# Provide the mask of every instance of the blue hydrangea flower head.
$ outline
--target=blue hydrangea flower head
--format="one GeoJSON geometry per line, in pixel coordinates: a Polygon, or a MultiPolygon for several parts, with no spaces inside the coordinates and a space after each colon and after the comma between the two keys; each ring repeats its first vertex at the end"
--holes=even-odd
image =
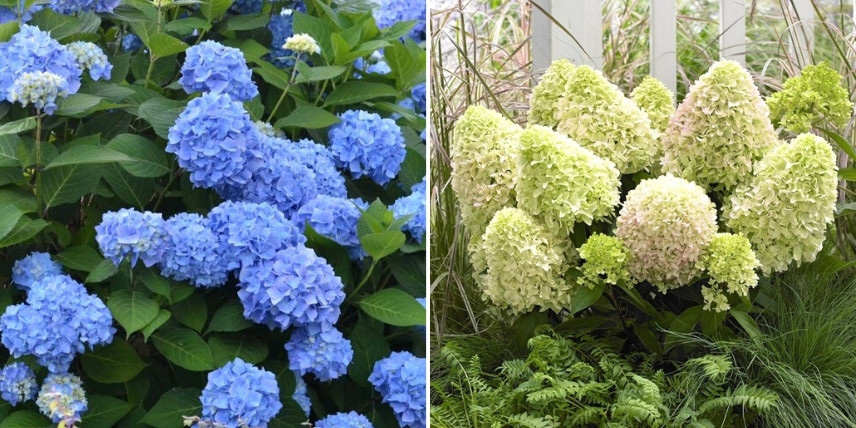
{"type": "Polygon", "coordinates": [[[8,99],[10,89],[18,78],[25,73],[42,72],[49,72],[60,77],[64,83],[60,85],[58,91],[73,94],[79,90],[82,71],[77,63],[76,57],[65,47],[37,27],[24,24],[20,29],[9,41],[0,43],[0,58],[4,58],[0,65],[0,94],[8,99]]]}
{"type": "Polygon", "coordinates": [[[96,235],[96,240],[104,256],[118,266],[126,257],[130,257],[131,266],[135,266],[140,258],[147,268],[161,261],[164,248],[163,219],[160,213],[142,212],[125,208],[115,212],[108,212],[103,215],[101,223],[95,227],[96,235]]]}
{"type": "Polygon", "coordinates": [[[258,88],[252,80],[252,73],[248,67],[242,52],[238,49],[225,46],[217,42],[208,40],[187,49],[185,61],[181,69],[181,75],[179,82],[187,93],[202,92],[224,93],[229,95],[234,101],[245,101],[254,98],[258,93],[258,88]]]}
{"type": "Polygon", "coordinates": [[[266,202],[276,206],[285,216],[290,218],[301,206],[318,196],[318,187],[316,181],[316,176],[312,169],[300,163],[290,162],[283,157],[275,157],[268,160],[264,167],[244,186],[241,198],[247,201],[259,203],[266,202]]]}
{"type": "Polygon", "coordinates": [[[425,114],[426,112],[426,83],[424,82],[418,84],[412,88],[411,93],[411,98],[414,100],[416,112],[418,113],[425,114]]]}
{"type": "Polygon", "coordinates": [[[0,372],[0,398],[6,401],[13,406],[33,399],[38,389],[38,385],[33,370],[23,362],[15,362],[4,367],[0,372]]]}
{"type": "Polygon", "coordinates": [[[341,245],[347,249],[352,259],[359,259],[363,254],[357,234],[357,224],[361,215],[360,210],[355,202],[347,199],[319,195],[314,199],[301,207],[292,219],[299,230],[304,230],[307,223],[319,234],[341,245]]]}
{"type": "Polygon", "coordinates": [[[272,15],[268,27],[272,35],[269,58],[272,63],[281,68],[290,68],[294,66],[294,54],[291,50],[287,50],[282,47],[287,39],[294,35],[293,28],[294,16],[293,18],[294,9],[290,9],[284,8],[280,13],[272,15]]]}
{"type": "Polygon", "coordinates": [[[375,363],[373,370],[368,380],[381,395],[383,402],[390,405],[401,427],[426,428],[426,396],[425,392],[427,367],[425,358],[418,358],[408,352],[393,352],[390,356],[375,363]]]}
{"type": "Polygon", "coordinates": [[[50,72],[37,71],[24,73],[14,81],[11,87],[7,90],[6,99],[11,102],[20,102],[25,107],[30,104],[39,110],[44,112],[50,115],[54,113],[57,107],[56,103],[57,97],[65,97],[69,94],[63,87],[65,82],[60,76],[50,72]]]}
{"type": "Polygon", "coordinates": [[[208,227],[218,238],[223,261],[229,271],[261,261],[273,260],[277,252],[285,248],[305,244],[306,238],[302,232],[275,207],[267,203],[238,202],[226,201],[211,210],[208,216],[208,227]]]}
{"type": "Polygon", "coordinates": [[[338,167],[348,170],[354,178],[359,178],[365,175],[379,184],[384,185],[391,181],[399,172],[406,153],[404,139],[400,129],[393,120],[382,118],[377,114],[358,110],[350,110],[340,115],[341,122],[332,126],[329,131],[330,149],[338,167]]]}
{"type": "Polygon", "coordinates": [[[294,392],[292,398],[300,407],[304,412],[306,417],[308,418],[310,414],[311,410],[311,403],[307,390],[307,385],[301,376],[295,374],[296,383],[294,392]]]}
{"type": "Polygon", "coordinates": [[[252,321],[285,330],[294,325],[303,325],[313,323],[325,323],[331,325],[337,321],[341,312],[340,307],[344,300],[344,286],[340,278],[336,276],[331,266],[312,250],[301,245],[287,248],[276,253],[273,259],[242,268],[240,278],[238,296],[244,307],[244,316],[252,321]]]}
{"type": "Polygon", "coordinates": [[[51,0],[49,7],[59,14],[72,15],[81,12],[85,12],[112,13],[115,8],[120,4],[121,0],[51,0]]]}
{"type": "Polygon", "coordinates": [[[234,186],[240,188],[247,184],[255,172],[263,164],[259,150],[261,135],[241,103],[233,100],[226,94],[207,93],[190,101],[169,131],[166,151],[176,154],[180,166],[190,172],[190,181],[197,187],[213,188],[217,186],[234,186]]]}
{"type": "Polygon", "coordinates": [[[134,52],[142,48],[143,46],[142,40],[135,34],[129,33],[122,37],[122,50],[125,52],[134,52]]]}
{"type": "Polygon", "coordinates": [[[73,426],[77,422],[81,422],[81,415],[89,408],[80,377],[66,373],[48,375],[41,388],[36,402],[41,412],[55,423],[65,422],[65,426],[73,426]]]}
{"type": "MultiPolygon", "coordinates": [[[[361,57],[356,59],[353,65],[356,70],[360,70],[365,73],[372,74],[386,75],[390,73],[391,69],[381,53],[378,50],[367,59],[361,57]]],[[[355,77],[360,77],[359,73],[355,73],[355,77]]]]}
{"type": "Polygon", "coordinates": [[[208,221],[200,215],[192,213],[179,213],[165,222],[164,227],[165,235],[163,259],[161,263],[161,271],[164,276],[180,281],[187,280],[192,284],[198,287],[215,287],[225,284],[228,278],[228,265],[224,260],[218,236],[208,229],[208,221]]]}
{"type": "Polygon", "coordinates": [[[421,243],[426,230],[427,216],[426,217],[425,201],[426,195],[421,192],[414,192],[409,195],[401,197],[394,202],[391,208],[395,218],[399,218],[410,215],[410,219],[403,225],[402,230],[409,234],[416,242],[421,243]]]}
{"type": "Polygon", "coordinates": [[[34,252],[14,263],[12,270],[12,282],[22,290],[28,290],[36,283],[49,276],[63,275],[62,265],[52,260],[50,254],[41,252],[34,252]]]}
{"type": "Polygon", "coordinates": [[[373,426],[369,420],[364,416],[356,412],[352,411],[347,413],[338,413],[330,415],[321,420],[317,421],[314,427],[317,428],[373,428],[373,426]]]}
{"type": "Polygon", "coordinates": [[[265,370],[257,368],[237,358],[222,367],[209,373],[207,386],[203,389],[200,399],[202,406],[202,420],[213,422],[229,428],[248,427],[264,427],[278,413],[282,406],[279,400],[279,388],[274,374],[265,370]]]}
{"type": "Polygon", "coordinates": [[[309,324],[294,329],[289,340],[285,345],[289,360],[289,368],[301,376],[310,373],[314,374],[319,381],[326,381],[337,378],[345,374],[353,358],[353,349],[350,341],[343,336],[341,332],[330,325],[314,324],[309,324]]]}
{"type": "Polygon", "coordinates": [[[319,194],[324,195],[343,198],[347,197],[347,193],[344,178],[336,168],[332,153],[326,147],[311,140],[305,139],[294,142],[282,139],[270,139],[267,143],[266,158],[279,159],[284,162],[299,163],[312,170],[315,175],[315,180],[319,194]]]}
{"type": "Polygon", "coordinates": [[[231,6],[230,10],[237,14],[253,14],[261,12],[263,5],[263,0],[236,0],[231,6]]]}
{"type": "Polygon", "coordinates": [[[109,62],[107,57],[100,47],[90,42],[77,41],[70,43],[67,47],[75,56],[81,69],[89,71],[90,77],[94,80],[104,79],[109,80],[111,76],[112,66],[109,62]]]}
{"type": "Polygon", "coordinates": [[[373,0],[376,6],[373,10],[374,17],[380,29],[384,29],[402,21],[414,21],[416,22],[409,35],[413,39],[418,42],[425,40],[426,20],[424,2],[420,0],[373,0]]]}

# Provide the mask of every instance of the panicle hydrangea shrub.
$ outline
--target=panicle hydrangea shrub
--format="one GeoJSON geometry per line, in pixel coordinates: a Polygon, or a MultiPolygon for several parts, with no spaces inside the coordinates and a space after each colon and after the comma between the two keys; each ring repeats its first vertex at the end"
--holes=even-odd
{"type": "Polygon", "coordinates": [[[482,234],[496,212],[505,207],[515,205],[514,182],[517,170],[516,158],[519,146],[519,135],[522,129],[498,113],[480,106],[469,106],[463,115],[456,122],[451,146],[452,186],[458,200],[461,214],[461,220],[468,229],[471,237],[478,239],[482,234]]]}
{"type": "Polygon", "coordinates": [[[678,107],[662,139],[664,151],[663,170],[692,181],[706,189],[729,191],[751,174],[753,162],[757,161],[769,150],[779,143],[769,118],[769,111],[747,71],[734,61],[718,61],[692,85],[688,94],[678,107]]]}
{"type": "Polygon", "coordinates": [[[75,55],[78,65],[83,70],[88,70],[90,77],[94,80],[109,80],[112,72],[112,64],[110,64],[107,57],[100,47],[90,42],[77,41],[67,45],[68,50],[75,55]]]}
{"type": "Polygon", "coordinates": [[[717,233],[699,260],[699,268],[703,269],[710,277],[709,284],[702,287],[702,293],[705,303],[704,309],[718,312],[727,311],[730,307],[726,293],[738,296],[748,296],[749,290],[757,285],[758,279],[755,269],[760,268],[760,263],[756,257],[749,241],[744,236],[727,233],[717,233]]]}
{"type": "Polygon", "coordinates": [[[213,422],[227,428],[258,427],[266,426],[283,407],[279,399],[279,387],[273,373],[255,367],[247,363],[240,358],[236,358],[222,367],[209,373],[207,386],[203,389],[200,399],[202,406],[202,420],[213,422]]]}
{"type": "Polygon", "coordinates": [[[101,223],[95,227],[96,235],[96,240],[104,256],[118,266],[124,259],[129,257],[131,266],[135,265],[140,258],[148,268],[161,261],[164,249],[163,242],[165,236],[163,230],[164,222],[160,213],[141,212],[131,209],[125,208],[117,211],[103,214],[101,223]]]}
{"type": "Polygon", "coordinates": [[[371,113],[361,110],[349,110],[340,115],[341,122],[330,127],[329,134],[330,144],[329,148],[334,157],[337,166],[349,172],[353,178],[358,179],[365,176],[383,186],[396,177],[400,170],[406,154],[404,138],[398,125],[391,119],[383,118],[375,113],[371,113]]]}
{"type": "Polygon", "coordinates": [[[674,98],[674,94],[661,82],[657,79],[651,76],[646,76],[636,88],[634,88],[630,95],[631,100],[647,115],[651,123],[651,128],[661,133],[665,131],[668,125],[670,118],[675,113],[674,98]]]}
{"type": "Polygon", "coordinates": [[[415,241],[421,244],[426,231],[427,218],[425,206],[426,195],[425,192],[425,180],[411,187],[411,193],[396,200],[390,207],[395,217],[400,218],[408,215],[413,216],[403,225],[403,230],[415,241]]]}
{"type": "Polygon", "coordinates": [[[347,373],[347,369],[353,358],[353,350],[350,340],[344,337],[342,333],[334,327],[322,324],[314,323],[301,326],[292,330],[291,337],[285,345],[289,361],[289,368],[300,376],[311,373],[320,381],[327,381],[338,378],[347,373]]]}
{"type": "Polygon", "coordinates": [[[615,207],[619,202],[620,175],[614,164],[595,155],[569,138],[542,126],[534,125],[524,130],[519,139],[518,171],[515,184],[518,206],[536,218],[551,231],[560,236],[567,236],[573,230],[575,222],[582,222],[591,225],[593,221],[612,215],[615,207]]]}
{"type": "Polygon", "coordinates": [[[601,283],[616,285],[627,283],[631,280],[627,265],[630,258],[627,249],[619,238],[599,233],[593,233],[579,249],[580,258],[585,261],[580,268],[582,275],[578,280],[580,284],[592,288],[601,283]]]}
{"type": "Polygon", "coordinates": [[[313,428],[373,428],[373,426],[369,420],[364,416],[356,412],[352,411],[347,413],[338,413],[329,415],[323,419],[316,422],[313,428]]]}
{"type": "Polygon", "coordinates": [[[58,97],[66,97],[69,93],[62,89],[64,82],[62,78],[54,73],[38,71],[25,73],[16,79],[12,85],[8,90],[6,99],[11,102],[18,102],[24,107],[31,104],[37,109],[51,115],[56,111],[57,107],[56,101],[58,97]]]}
{"type": "Polygon", "coordinates": [[[62,266],[51,258],[50,254],[42,252],[34,252],[14,263],[12,270],[12,282],[20,289],[25,291],[30,289],[34,285],[50,276],[63,275],[62,266]]]}
{"type": "Polygon", "coordinates": [[[652,129],[647,115],[639,109],[635,103],[623,95],[620,89],[606,80],[602,73],[586,65],[575,67],[573,74],[569,76],[563,92],[556,105],[558,122],[555,129],[566,134],[599,157],[612,161],[622,174],[631,174],[646,168],[653,164],[659,151],[657,135],[652,129]]]}
{"type": "Polygon", "coordinates": [[[575,66],[567,59],[559,59],[553,61],[546,71],[541,80],[533,90],[528,117],[528,121],[529,125],[540,125],[555,129],[559,122],[557,105],[559,101],[564,95],[565,87],[570,77],[575,70],[575,66]]]}
{"type": "Polygon", "coordinates": [[[829,144],[822,138],[809,134],[801,134],[788,144],[783,144],[770,151],[755,167],[754,176],[747,182],[737,187],[723,208],[725,223],[732,230],[747,237],[751,243],[764,274],[785,271],[793,261],[798,266],[803,262],[812,262],[823,246],[826,228],[834,219],[837,191],[837,174],[836,157],[829,144]]]}
{"type": "Polygon", "coordinates": [[[41,388],[36,402],[41,412],[55,423],[64,422],[65,426],[73,426],[77,422],[81,422],[81,416],[88,408],[88,403],[83,388],[81,379],[77,376],[66,373],[48,375],[41,388]]]}
{"type": "Polygon", "coordinates": [[[298,230],[303,231],[308,223],[315,232],[341,245],[347,249],[352,259],[359,259],[366,256],[360,245],[360,241],[357,234],[357,224],[361,215],[360,207],[366,208],[363,202],[321,195],[301,207],[294,216],[293,220],[298,230]]]}
{"type": "Polygon", "coordinates": [[[630,255],[628,270],[637,281],[648,281],[662,292],[688,284],[702,272],[696,264],[717,231],[716,208],[699,185],[668,174],[657,178],[644,180],[633,190],[628,193],[617,221],[616,235],[624,243],[630,255]]]}
{"type": "Polygon", "coordinates": [[[16,406],[27,401],[33,400],[38,390],[38,384],[33,370],[23,362],[14,362],[4,367],[0,372],[0,397],[11,405],[16,406]]]}
{"type": "Polygon", "coordinates": [[[408,352],[394,352],[387,357],[376,362],[368,380],[380,394],[384,402],[391,407],[401,427],[426,428],[426,408],[427,404],[426,389],[426,378],[427,366],[425,358],[418,358],[408,352]]]}
{"type": "Polygon", "coordinates": [[[25,73],[42,72],[48,72],[58,76],[62,79],[63,83],[58,86],[58,92],[73,94],[79,90],[82,71],[77,62],[75,55],[45,32],[34,26],[22,25],[19,32],[12,36],[9,41],[0,43],[0,58],[4,58],[0,65],[0,92],[11,102],[15,102],[9,98],[10,91],[16,79],[25,73]]]}
{"type": "Polygon", "coordinates": [[[191,213],[180,213],[167,220],[164,224],[165,238],[163,244],[163,258],[161,264],[161,273],[166,277],[181,281],[188,280],[192,284],[198,287],[216,287],[224,284],[228,278],[229,264],[225,261],[219,239],[208,227],[208,221],[200,215],[191,213]]]}
{"type": "Polygon", "coordinates": [[[841,84],[842,76],[825,61],[816,65],[807,65],[801,71],[800,75],[787,79],[782,90],[771,95],[766,101],[770,109],[770,117],[786,129],[795,133],[801,133],[808,132],[813,126],[822,124],[826,121],[839,128],[844,127],[853,113],[853,104],[849,99],[849,95],[846,89],[841,84]]]}
{"type": "Polygon", "coordinates": [[[179,81],[186,93],[202,92],[223,93],[228,95],[233,101],[248,101],[258,95],[258,88],[252,80],[252,72],[247,66],[243,53],[238,49],[224,46],[216,41],[205,41],[186,50],[186,58],[181,68],[181,76],[179,81]]]}
{"type": "Polygon", "coordinates": [[[476,271],[475,276],[481,287],[485,297],[495,305],[505,308],[512,314],[524,313],[538,307],[542,310],[552,309],[557,311],[570,306],[571,289],[560,276],[566,272],[567,264],[562,249],[563,245],[556,236],[550,233],[525,211],[515,208],[503,208],[494,215],[479,243],[479,250],[483,256],[485,272],[476,271]]]}

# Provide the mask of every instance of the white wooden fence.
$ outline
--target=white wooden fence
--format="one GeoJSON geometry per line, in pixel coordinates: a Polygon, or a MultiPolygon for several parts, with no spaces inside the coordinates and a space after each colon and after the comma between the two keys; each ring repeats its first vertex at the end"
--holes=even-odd
{"type": "MultiPolygon", "coordinates": [[[[531,0],[552,15],[568,32],[552,21],[536,7],[532,7],[532,53],[534,70],[544,70],[553,59],[566,58],[577,64],[587,64],[600,69],[603,61],[602,31],[603,25],[601,0],[531,0]]],[[[650,0],[650,72],[674,92],[676,88],[677,62],[676,48],[677,32],[677,9],[675,0],[650,0]]],[[[745,64],[747,0],[719,0],[719,20],[720,32],[719,45],[721,58],[734,60],[745,64]]],[[[810,0],[786,0],[790,10],[798,19],[798,24],[789,28],[792,49],[791,53],[802,63],[806,63],[809,56],[806,47],[813,46],[813,33],[815,13],[810,0]]],[[[856,0],[854,0],[854,11],[856,11],[856,0]]]]}

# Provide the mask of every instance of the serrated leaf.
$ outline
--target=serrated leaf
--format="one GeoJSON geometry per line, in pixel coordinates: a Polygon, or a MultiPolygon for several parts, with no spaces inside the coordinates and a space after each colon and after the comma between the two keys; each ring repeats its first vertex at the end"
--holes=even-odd
{"type": "Polygon", "coordinates": [[[180,114],[186,107],[185,103],[160,97],[156,97],[147,100],[138,106],[137,115],[151,124],[157,135],[167,140],[169,128],[173,125],[180,114]]]}
{"type": "Polygon", "coordinates": [[[189,46],[188,44],[176,38],[164,33],[155,33],[150,36],[147,46],[151,49],[152,54],[159,58],[169,57],[185,51],[189,46]]]}
{"type": "Polygon", "coordinates": [[[18,134],[32,130],[37,127],[37,121],[35,117],[27,117],[27,118],[18,120],[1,125],[0,126],[0,136],[18,134]]]}
{"type": "Polygon", "coordinates": [[[85,353],[81,357],[83,368],[87,375],[95,381],[106,384],[127,382],[137,376],[146,366],[133,348],[124,341],[116,339],[110,345],[98,348],[94,351],[85,353]]]}
{"type": "Polygon", "coordinates": [[[118,267],[114,265],[111,261],[105,259],[100,262],[89,274],[85,279],[85,283],[96,283],[101,282],[111,277],[117,273],[118,267]]]}
{"type": "Polygon", "coordinates": [[[373,369],[375,362],[389,355],[390,349],[382,330],[382,324],[376,323],[381,329],[374,327],[370,321],[361,317],[349,336],[350,338],[353,350],[353,358],[352,362],[348,367],[348,375],[355,383],[368,388],[370,385],[367,380],[373,369]]]}
{"type": "Polygon", "coordinates": [[[77,164],[57,167],[42,173],[41,193],[40,195],[46,208],[77,201],[85,195],[90,193],[100,180],[100,172],[96,169],[77,164]]]}
{"type": "Polygon", "coordinates": [[[371,256],[375,259],[381,259],[397,251],[406,240],[405,234],[397,230],[389,230],[384,232],[374,233],[370,233],[360,237],[360,242],[363,249],[371,256]]]}
{"type": "Polygon", "coordinates": [[[24,211],[19,208],[19,207],[12,204],[2,204],[0,207],[0,238],[2,238],[9,234],[24,214],[24,211]]]}
{"type": "Polygon", "coordinates": [[[155,180],[152,178],[142,178],[133,176],[123,168],[117,164],[112,164],[102,167],[102,175],[110,187],[121,200],[131,205],[140,210],[142,210],[155,194],[155,180]]]}
{"type": "Polygon", "coordinates": [[[214,368],[213,363],[214,362],[211,350],[206,342],[195,331],[185,328],[176,328],[175,327],[161,329],[153,333],[151,337],[154,347],[171,362],[185,369],[192,371],[207,371],[214,368]]]}
{"type": "Polygon", "coordinates": [[[251,14],[230,16],[225,22],[225,31],[243,31],[256,29],[266,27],[270,21],[270,13],[257,13],[255,14],[251,14]]]}
{"type": "Polygon", "coordinates": [[[87,397],[88,409],[82,416],[81,426],[88,428],[108,428],[116,426],[116,423],[131,411],[134,407],[132,404],[114,397],[101,395],[92,395],[87,397]]]}
{"type": "Polygon", "coordinates": [[[52,425],[49,420],[37,412],[29,410],[23,410],[12,413],[3,419],[0,423],[0,428],[50,428],[52,425]]]}
{"type": "Polygon", "coordinates": [[[13,20],[2,24],[0,24],[0,42],[5,42],[11,39],[14,34],[18,33],[20,29],[17,21],[13,20]]]}
{"type": "Polygon", "coordinates": [[[118,152],[124,153],[132,160],[119,163],[127,172],[136,177],[149,177],[153,178],[165,175],[170,172],[168,158],[163,149],[148,139],[137,135],[129,134],[120,134],[113,138],[106,146],[118,152]]]}
{"type": "Polygon", "coordinates": [[[587,308],[597,301],[603,293],[604,287],[604,283],[601,283],[593,288],[591,288],[584,286],[579,288],[574,295],[572,302],[571,315],[575,314],[587,308]]]}
{"type": "Polygon", "coordinates": [[[371,295],[359,302],[360,308],[373,318],[391,325],[404,327],[422,325],[426,325],[426,310],[414,297],[403,291],[396,289],[385,289],[371,295]]]}
{"type": "Polygon", "coordinates": [[[61,153],[48,164],[44,168],[45,171],[62,166],[73,165],[98,164],[128,161],[133,160],[123,153],[102,146],[83,144],[78,144],[61,153]]]}
{"type": "Polygon", "coordinates": [[[150,323],[140,330],[143,336],[145,342],[148,342],[149,337],[159,328],[165,324],[171,317],[171,313],[164,309],[160,309],[157,315],[150,323]]]}
{"type": "Polygon", "coordinates": [[[234,334],[214,334],[208,339],[208,343],[214,358],[214,367],[221,367],[236,358],[240,358],[250,364],[256,364],[264,361],[268,354],[268,346],[262,341],[250,335],[234,334]]]}
{"type": "Polygon", "coordinates": [[[297,62],[295,66],[298,70],[298,74],[294,83],[300,83],[320,81],[332,79],[341,75],[346,71],[346,67],[342,66],[321,66],[311,67],[303,62],[297,62]]]}
{"type": "Polygon", "coordinates": [[[207,320],[207,307],[204,300],[200,294],[192,294],[186,299],[171,306],[172,312],[174,318],[186,326],[200,333],[207,320]]]}
{"type": "Polygon", "coordinates": [[[243,306],[236,300],[230,300],[225,303],[215,312],[205,333],[218,332],[235,332],[242,331],[252,326],[252,322],[243,317],[243,306]]]}
{"type": "Polygon", "coordinates": [[[0,136],[0,168],[11,167],[20,167],[22,166],[17,154],[16,148],[20,142],[20,138],[14,135],[6,135],[4,136],[0,136]]]}
{"type": "Polygon", "coordinates": [[[234,0],[203,0],[200,6],[203,15],[210,23],[221,17],[231,6],[234,0]]]}
{"type": "Polygon", "coordinates": [[[82,117],[99,105],[103,99],[97,96],[89,94],[77,93],[66,97],[58,98],[56,102],[57,107],[54,114],[58,116],[78,117],[82,117]]]}
{"type": "Polygon", "coordinates": [[[211,24],[204,19],[196,17],[190,17],[171,21],[165,25],[165,29],[170,32],[174,32],[183,35],[191,34],[194,30],[202,30],[207,31],[211,29],[211,24]]]}
{"type": "Polygon", "coordinates": [[[201,391],[197,389],[187,388],[176,388],[165,392],[140,422],[144,423],[156,428],[174,428],[183,426],[183,416],[197,415],[200,414],[202,407],[199,398],[201,391]]]}
{"type": "Polygon", "coordinates": [[[86,272],[90,272],[100,263],[105,259],[92,247],[79,245],[67,249],[55,255],[54,258],[66,268],[86,272]]]}
{"type": "Polygon", "coordinates": [[[325,101],[325,106],[335,106],[355,104],[364,101],[385,97],[395,97],[399,94],[396,89],[388,85],[362,81],[348,81],[336,87],[327,97],[325,101]]]}
{"type": "Polygon", "coordinates": [[[340,121],[338,117],[326,110],[313,106],[305,105],[298,107],[287,116],[280,119],[276,122],[274,126],[279,129],[287,127],[295,127],[305,129],[318,129],[328,127],[340,121]]]}
{"type": "Polygon", "coordinates": [[[106,304],[119,324],[126,330],[128,337],[132,333],[141,329],[151,322],[158,315],[159,309],[158,304],[152,299],[141,292],[124,289],[113,291],[106,304]]]}
{"type": "Polygon", "coordinates": [[[143,271],[140,276],[140,279],[147,288],[154,293],[165,297],[168,299],[170,298],[172,289],[170,280],[160,275],[150,268],[143,271]]]}
{"type": "Polygon", "coordinates": [[[47,221],[40,219],[32,219],[28,217],[21,217],[21,218],[7,235],[0,240],[0,248],[2,248],[21,243],[30,239],[37,234],[49,224],[47,221]]]}

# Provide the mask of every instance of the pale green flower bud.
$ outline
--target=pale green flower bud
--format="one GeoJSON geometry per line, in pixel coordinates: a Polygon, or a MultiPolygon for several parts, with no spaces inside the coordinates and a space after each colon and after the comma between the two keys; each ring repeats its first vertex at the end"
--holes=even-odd
{"type": "Polygon", "coordinates": [[[287,50],[291,50],[297,53],[318,54],[322,53],[320,47],[314,38],[304,33],[299,33],[287,38],[282,48],[287,50]]]}
{"type": "Polygon", "coordinates": [[[552,62],[539,83],[534,89],[530,103],[530,107],[528,123],[531,125],[535,124],[555,128],[558,123],[557,112],[557,103],[564,93],[564,89],[570,76],[574,73],[575,67],[568,59],[559,59],[552,62]]]}
{"type": "Polygon", "coordinates": [[[705,309],[720,312],[730,309],[726,293],[741,296],[748,296],[749,290],[757,285],[758,277],[755,271],[761,265],[757,259],[749,241],[744,236],[727,233],[717,233],[701,257],[698,268],[705,270],[710,277],[709,284],[701,289],[705,302],[705,309]]]}
{"type": "Polygon", "coordinates": [[[853,105],[850,101],[848,93],[841,83],[842,77],[838,72],[831,68],[827,62],[823,62],[817,65],[810,65],[805,67],[799,76],[793,77],[786,81],[782,90],[768,98],[767,103],[771,112],[771,118],[778,121],[782,127],[796,133],[808,132],[813,126],[820,125],[827,121],[837,127],[845,126],[853,111],[853,105]]]}
{"type": "Polygon", "coordinates": [[[598,233],[594,233],[579,249],[580,257],[585,261],[580,268],[582,275],[578,280],[579,283],[591,288],[603,282],[614,285],[631,280],[627,266],[629,259],[628,251],[619,238],[598,233]]]}
{"type": "Polygon", "coordinates": [[[651,122],[651,127],[656,131],[660,133],[664,132],[668,125],[670,118],[675,111],[674,102],[674,94],[661,82],[655,78],[647,75],[638,86],[631,92],[630,97],[642,111],[646,113],[651,122]]]}

